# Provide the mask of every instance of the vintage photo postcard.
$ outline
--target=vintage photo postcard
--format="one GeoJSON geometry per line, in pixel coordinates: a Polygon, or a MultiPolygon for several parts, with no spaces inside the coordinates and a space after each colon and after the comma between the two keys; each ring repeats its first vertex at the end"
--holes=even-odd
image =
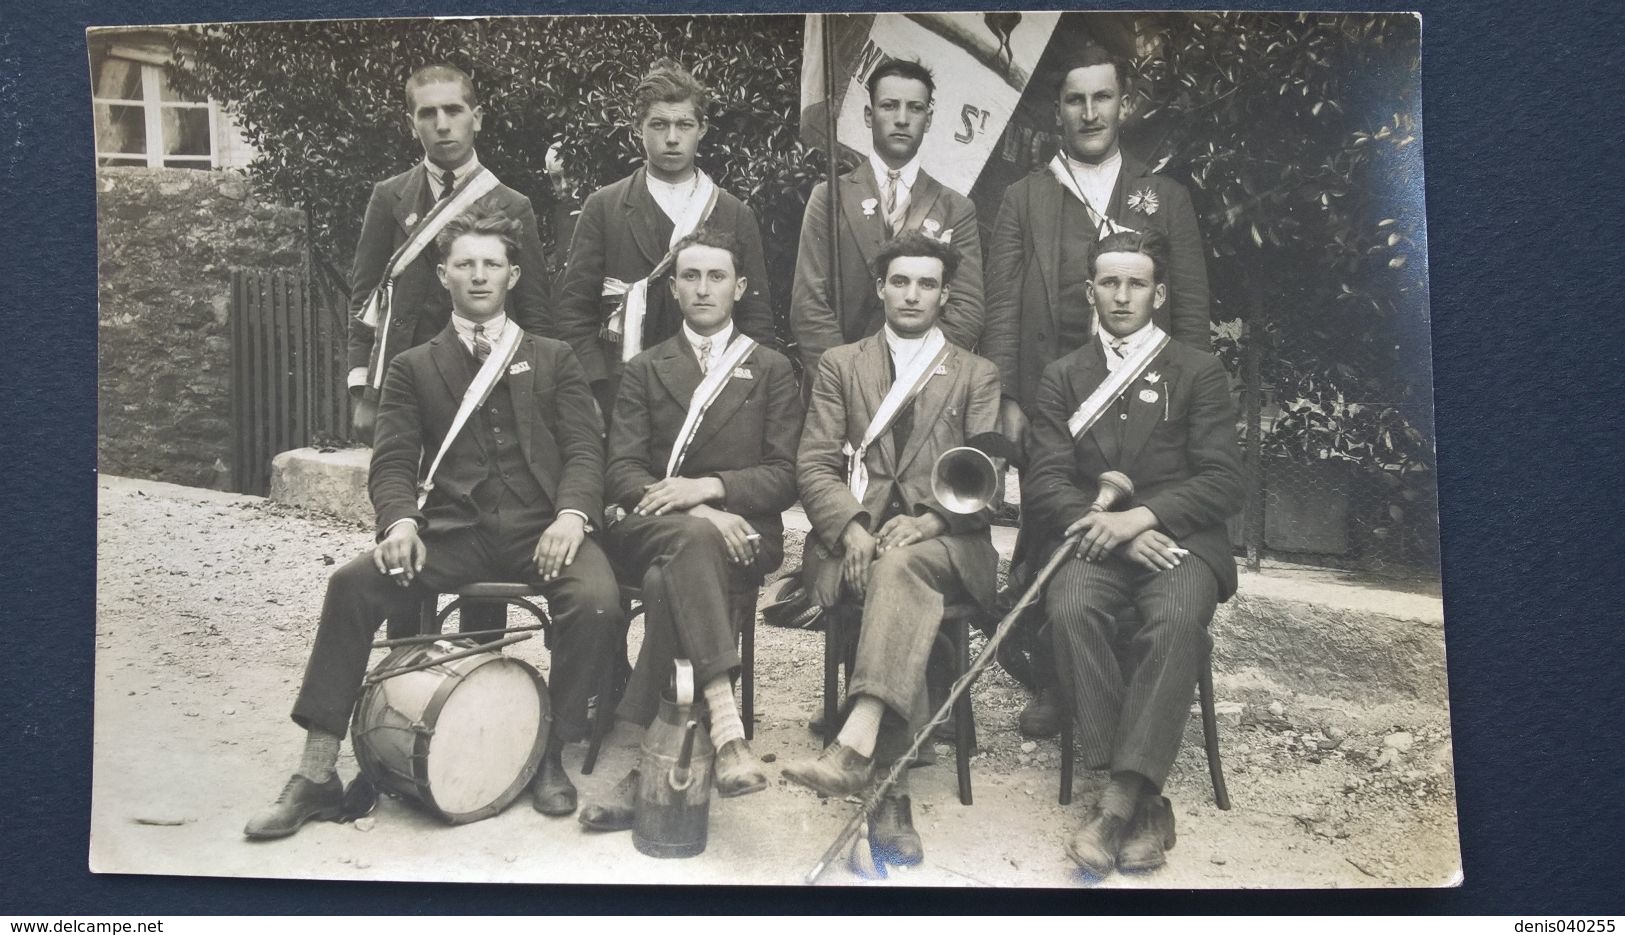
{"type": "Polygon", "coordinates": [[[1210,888],[1446,887],[1461,882],[1441,596],[1423,172],[1420,17],[1401,13],[966,12],[914,14],[522,17],[189,24],[89,29],[99,260],[98,570],[91,868],[96,872],[353,880],[887,886],[1210,888]]]}

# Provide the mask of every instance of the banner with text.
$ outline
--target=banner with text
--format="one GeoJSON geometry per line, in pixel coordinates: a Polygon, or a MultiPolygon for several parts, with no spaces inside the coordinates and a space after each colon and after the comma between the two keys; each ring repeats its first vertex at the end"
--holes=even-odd
{"type": "Polygon", "coordinates": [[[807,15],[805,25],[801,90],[801,135],[810,145],[825,146],[827,108],[832,105],[825,94],[824,29],[832,32],[838,141],[862,157],[871,150],[870,132],[865,125],[864,108],[868,102],[865,83],[874,68],[891,57],[917,58],[931,70],[936,84],[932,123],[921,149],[922,166],[947,187],[968,195],[1013,113],[1061,14],[1055,12],[991,12],[977,13],[859,14],[807,15]]]}

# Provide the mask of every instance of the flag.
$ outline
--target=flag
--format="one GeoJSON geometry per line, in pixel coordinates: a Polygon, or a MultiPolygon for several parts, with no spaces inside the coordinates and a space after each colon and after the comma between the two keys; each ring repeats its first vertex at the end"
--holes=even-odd
{"type": "Polygon", "coordinates": [[[826,119],[830,107],[837,113],[837,139],[843,147],[864,156],[872,149],[863,111],[868,101],[865,83],[875,67],[892,57],[917,59],[932,70],[936,86],[933,104],[933,121],[921,148],[922,164],[940,183],[968,195],[1009,121],[1061,15],[1057,12],[989,12],[983,13],[849,14],[810,14],[805,20],[801,90],[801,137],[807,144],[826,149],[826,119]],[[824,30],[831,32],[836,82],[833,101],[826,92],[824,30]]]}

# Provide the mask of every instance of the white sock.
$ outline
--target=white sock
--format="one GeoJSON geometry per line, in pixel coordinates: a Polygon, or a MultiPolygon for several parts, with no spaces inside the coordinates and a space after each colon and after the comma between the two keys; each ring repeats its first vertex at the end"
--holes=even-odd
{"type": "Polygon", "coordinates": [[[736,706],[730,676],[724,674],[715,678],[704,687],[703,693],[710,712],[710,734],[713,745],[719,750],[728,742],[745,739],[744,727],[736,706]]]}
{"type": "Polygon", "coordinates": [[[867,695],[859,695],[853,702],[852,709],[836,740],[864,757],[872,757],[885,706],[880,699],[867,695]]]}

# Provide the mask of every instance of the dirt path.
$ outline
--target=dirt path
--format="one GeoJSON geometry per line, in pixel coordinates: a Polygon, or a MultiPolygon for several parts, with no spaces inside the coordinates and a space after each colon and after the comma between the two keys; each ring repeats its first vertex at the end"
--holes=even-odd
{"type": "MultiPolygon", "coordinates": [[[[237,876],[412,880],[785,884],[798,882],[847,818],[851,805],[819,798],[778,778],[764,794],[712,803],[709,849],[694,860],[653,860],[635,852],[627,835],[588,835],[572,820],[547,820],[523,799],[494,819],[448,829],[403,802],[385,798],[368,826],[315,823],[286,841],[253,844],[240,837],[245,819],[273,799],[297,758],[301,736],[286,716],[300,678],[329,568],[370,546],[370,531],[254,498],[106,476],[100,480],[95,759],[91,868],[100,871],[237,876]]],[[[1215,809],[1195,718],[1169,786],[1180,838],[1165,871],[1138,879],[1111,878],[1102,886],[1213,887],[1345,887],[1449,884],[1459,867],[1447,728],[1444,712],[1403,725],[1310,699],[1226,693],[1221,679],[1223,749],[1234,809],[1215,809]]],[[[928,861],[877,885],[1065,886],[1077,882],[1061,845],[1094,795],[1098,776],[1080,771],[1072,806],[1057,805],[1059,751],[1055,742],[1027,742],[1014,729],[1023,691],[996,669],[978,683],[973,696],[982,748],[973,761],[974,807],[958,804],[950,763],[914,771],[913,798],[928,861]]],[[[781,762],[817,752],[805,720],[819,705],[822,640],[817,633],[758,627],[756,751],[781,762]]],[[[607,791],[634,762],[636,736],[616,732],[593,775],[579,780],[584,802],[607,791]]],[[[512,650],[545,671],[546,653],[535,639],[512,650]]],[[[825,884],[856,881],[839,865],[824,874],[825,884]]],[[[346,779],[356,771],[347,743],[339,766],[346,779]]],[[[584,747],[567,750],[566,765],[576,774],[584,747]]]]}

